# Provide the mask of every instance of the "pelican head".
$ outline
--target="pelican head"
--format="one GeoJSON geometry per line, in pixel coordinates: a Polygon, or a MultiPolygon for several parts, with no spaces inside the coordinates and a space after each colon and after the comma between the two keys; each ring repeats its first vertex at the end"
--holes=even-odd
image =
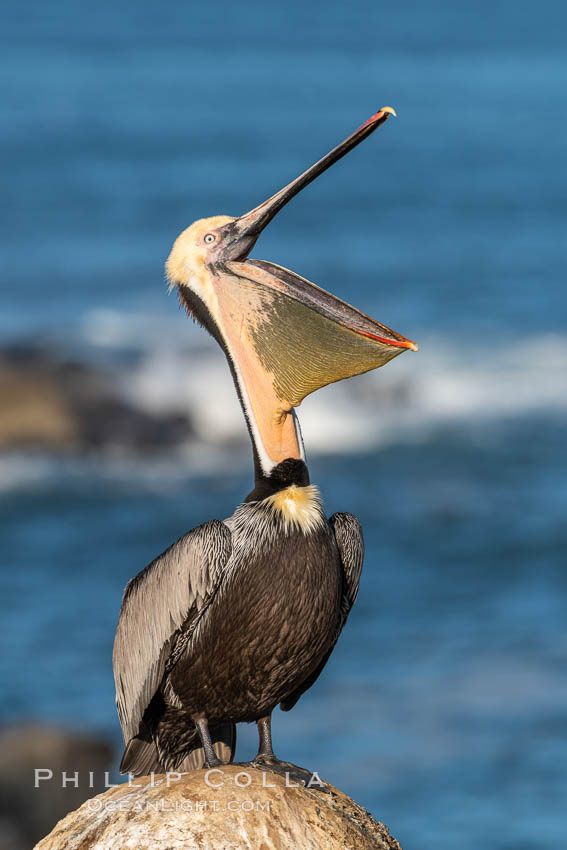
{"type": "Polygon", "coordinates": [[[253,441],[257,477],[269,478],[280,463],[289,458],[303,459],[303,447],[294,410],[308,394],[330,383],[377,368],[407,349],[417,350],[417,345],[293,272],[273,263],[247,258],[261,232],[283,206],[314,179],[386,121],[395,110],[384,106],[350,136],[302,174],[270,198],[241,217],[217,216],[196,221],[177,237],[166,264],[166,273],[171,288],[177,287],[181,300],[188,312],[214,336],[225,352],[253,441]]]}

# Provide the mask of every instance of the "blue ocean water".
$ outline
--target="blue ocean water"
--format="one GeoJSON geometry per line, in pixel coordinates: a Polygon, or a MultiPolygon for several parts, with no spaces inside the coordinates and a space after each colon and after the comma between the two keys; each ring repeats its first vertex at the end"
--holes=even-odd
{"type": "MultiPolygon", "coordinates": [[[[238,215],[269,196],[386,103],[399,114],[280,213],[253,253],[290,267],[420,343],[419,354],[406,354],[374,374],[329,388],[306,400],[300,411],[313,479],[323,490],[327,511],[352,510],[364,524],[368,551],[359,599],[326,672],[291,714],[275,716],[276,747],[286,758],[317,769],[387,823],[404,847],[560,847],[565,831],[567,703],[565,430],[567,410],[567,321],[565,219],[567,211],[565,9],[559,2],[394,3],[228,4],[98,3],[95,9],[61,1],[6,9],[0,34],[1,160],[3,164],[2,291],[0,342],[32,341],[104,366],[125,395],[149,410],[191,410],[197,435],[181,454],[140,457],[119,454],[63,459],[34,453],[0,456],[2,519],[3,721],[47,720],[118,737],[110,658],[122,588],[131,576],[187,529],[206,519],[227,516],[251,486],[250,450],[222,354],[178,311],[163,282],[163,261],[176,234],[197,217],[221,213],[238,215]]],[[[253,730],[242,730],[241,757],[253,754],[253,730]]]]}

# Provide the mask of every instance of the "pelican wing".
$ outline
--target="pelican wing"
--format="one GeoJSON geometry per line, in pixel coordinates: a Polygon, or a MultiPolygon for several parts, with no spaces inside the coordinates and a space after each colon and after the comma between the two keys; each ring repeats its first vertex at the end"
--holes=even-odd
{"type": "Polygon", "coordinates": [[[232,549],[231,535],[227,526],[221,521],[210,521],[188,532],[130,581],[125,589],[115,639],[113,655],[117,707],[126,746],[138,734],[144,713],[162,681],[166,668],[172,664],[171,655],[180,632],[194,629],[216,593],[232,549]]]}
{"type": "Polygon", "coordinates": [[[352,607],[357,598],[364,555],[364,546],[362,530],[360,523],[356,517],[349,513],[335,513],[329,520],[338,548],[343,569],[343,591],[341,599],[340,618],[336,632],[327,652],[317,667],[300,686],[300,687],[281,702],[279,707],[284,711],[289,711],[296,703],[302,694],[312,686],[324,668],[334,648],[352,607]]]}
{"type": "Polygon", "coordinates": [[[345,584],[341,606],[342,622],[340,628],[344,626],[349,613],[357,598],[364,556],[364,544],[361,524],[355,516],[349,513],[335,513],[329,521],[337,543],[345,576],[345,584]]]}

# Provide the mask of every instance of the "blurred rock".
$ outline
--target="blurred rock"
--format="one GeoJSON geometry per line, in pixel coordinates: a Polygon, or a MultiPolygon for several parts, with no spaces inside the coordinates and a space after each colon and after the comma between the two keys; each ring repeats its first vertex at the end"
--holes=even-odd
{"type": "Polygon", "coordinates": [[[36,448],[57,451],[87,451],[112,447],[127,451],[157,449],[182,443],[190,437],[193,430],[186,416],[168,414],[163,416],[152,415],[127,403],[120,397],[109,376],[103,370],[55,357],[51,352],[29,346],[19,346],[0,350],[0,449],[17,448],[36,448]]]}
{"type": "Polygon", "coordinates": [[[79,438],[77,421],[58,383],[51,376],[39,370],[22,367],[12,368],[0,359],[0,447],[16,446],[20,447],[37,445],[52,448],[62,448],[76,445],[79,438]]]}
{"type": "Polygon", "coordinates": [[[87,798],[105,787],[105,771],[109,771],[113,758],[113,749],[104,741],[58,729],[36,726],[6,728],[0,731],[0,850],[28,850],[59,820],[82,803],[87,798]],[[52,779],[38,782],[38,787],[34,787],[37,769],[52,771],[52,779]],[[72,781],[62,788],[64,772],[72,781]],[[92,775],[93,787],[89,787],[89,771],[92,775]],[[76,788],[73,780],[76,772],[78,781],[76,788]]]}
{"type": "Polygon", "coordinates": [[[285,778],[272,772],[258,770],[246,765],[223,765],[220,769],[192,771],[186,774],[155,777],[154,783],[147,777],[114,788],[87,802],[77,811],[70,814],[45,838],[38,844],[36,850],[115,850],[120,847],[130,847],[139,850],[242,850],[344,850],[401,850],[399,843],[389,835],[388,829],[342,792],[328,785],[325,791],[318,788],[287,787],[285,778]]]}

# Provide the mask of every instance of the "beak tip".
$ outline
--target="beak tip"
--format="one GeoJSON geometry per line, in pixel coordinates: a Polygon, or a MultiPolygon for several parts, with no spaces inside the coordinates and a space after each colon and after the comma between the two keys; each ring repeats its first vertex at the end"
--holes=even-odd
{"type": "Polygon", "coordinates": [[[408,346],[409,349],[415,352],[416,352],[420,349],[419,348],[418,344],[414,342],[410,342],[408,346]]]}
{"type": "Polygon", "coordinates": [[[397,117],[397,114],[394,108],[387,106],[383,107],[379,110],[380,113],[384,113],[397,117]]]}

